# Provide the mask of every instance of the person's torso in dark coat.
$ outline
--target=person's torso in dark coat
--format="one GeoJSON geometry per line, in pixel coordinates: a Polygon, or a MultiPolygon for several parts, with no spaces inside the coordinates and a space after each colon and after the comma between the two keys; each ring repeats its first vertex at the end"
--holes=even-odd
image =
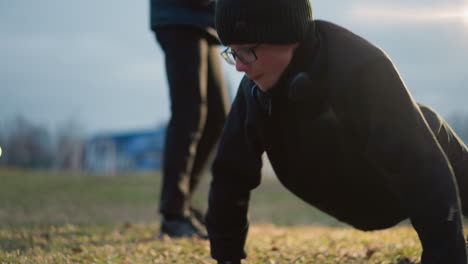
{"type": "Polygon", "coordinates": [[[153,30],[164,27],[178,26],[191,27],[202,30],[217,38],[217,34],[214,28],[214,20],[215,0],[150,0],[150,26],[153,30]]]}
{"type": "MultiPolygon", "coordinates": [[[[310,53],[310,45],[297,52],[293,61],[299,62],[288,67],[291,74],[301,71],[310,72],[314,90],[326,92],[321,94],[308,91],[293,91],[288,84],[293,77],[285,73],[279,83],[272,90],[272,104],[270,117],[261,111],[251,95],[254,83],[246,77],[241,85],[247,104],[246,133],[253,150],[258,147],[265,150],[279,179],[285,186],[302,199],[329,214],[360,229],[378,229],[391,226],[409,216],[399,204],[395,189],[390,191],[388,181],[392,172],[390,166],[405,167],[398,156],[401,149],[393,149],[391,132],[397,137],[407,137],[409,141],[419,142],[413,150],[417,153],[422,141],[428,140],[428,148],[434,147],[433,137],[417,136],[419,130],[427,132],[420,118],[418,109],[386,54],[377,47],[347,30],[330,23],[317,21],[317,30],[320,37],[320,46],[317,56],[310,53]],[[374,85],[360,84],[362,71],[367,71],[364,78],[373,77],[372,71],[388,76],[387,80],[393,82],[374,85]],[[391,100],[393,108],[401,108],[408,120],[400,122],[399,117],[379,108],[386,106],[386,100],[391,100]],[[394,131],[386,131],[390,136],[380,137],[378,128],[385,123],[394,131]],[[373,157],[374,148],[380,149],[389,147],[389,151],[381,157],[373,157]],[[414,122],[415,128],[404,126],[414,122]],[[400,128],[406,135],[398,135],[400,128]],[[389,92],[388,97],[382,94],[389,92]]],[[[428,150],[429,154],[439,150],[435,147],[428,150]]],[[[435,154],[443,164],[443,156],[435,154]]]]}

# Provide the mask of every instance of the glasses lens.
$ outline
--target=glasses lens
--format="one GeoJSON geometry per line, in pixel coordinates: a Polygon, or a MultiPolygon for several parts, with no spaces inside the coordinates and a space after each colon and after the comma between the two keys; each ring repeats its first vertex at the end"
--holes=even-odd
{"type": "Polygon", "coordinates": [[[224,59],[224,60],[230,64],[235,65],[235,59],[233,55],[229,49],[227,49],[221,53],[221,55],[224,59]]]}
{"type": "Polygon", "coordinates": [[[243,64],[249,64],[253,63],[256,59],[256,57],[254,51],[250,48],[244,48],[246,49],[241,49],[236,52],[237,57],[241,60],[243,64]]]}
{"type": "Polygon", "coordinates": [[[234,51],[229,48],[225,49],[221,54],[227,63],[234,65],[236,64],[236,58],[238,58],[243,64],[247,65],[252,63],[257,60],[257,58],[254,50],[257,46],[253,47],[248,47],[240,49],[236,51],[234,51]]]}

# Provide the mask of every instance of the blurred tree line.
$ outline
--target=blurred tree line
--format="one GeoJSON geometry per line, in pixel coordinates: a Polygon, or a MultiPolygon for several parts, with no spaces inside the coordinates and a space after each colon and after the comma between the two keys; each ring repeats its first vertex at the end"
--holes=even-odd
{"type": "Polygon", "coordinates": [[[43,169],[82,170],[83,168],[85,144],[85,138],[82,126],[75,120],[70,120],[60,124],[53,132],[44,125],[35,123],[22,116],[18,116],[10,120],[0,123],[0,146],[2,150],[0,158],[0,167],[11,167],[20,168],[43,169]]]}

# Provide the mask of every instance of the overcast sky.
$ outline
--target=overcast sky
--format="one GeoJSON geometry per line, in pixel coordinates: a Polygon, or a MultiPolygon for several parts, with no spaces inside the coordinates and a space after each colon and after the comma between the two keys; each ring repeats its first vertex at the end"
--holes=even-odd
{"type": "MultiPolygon", "coordinates": [[[[67,0],[6,0],[0,2],[0,122],[21,114],[31,121],[45,125],[53,130],[60,124],[71,119],[79,121],[89,134],[101,132],[118,132],[152,128],[169,118],[168,96],[163,61],[163,55],[148,26],[148,0],[133,1],[123,0],[104,1],[86,0],[75,1],[67,0]]],[[[441,0],[414,0],[409,4],[404,0],[333,0],[317,0],[312,2],[315,18],[328,20],[344,26],[383,48],[391,57],[416,100],[432,106],[446,117],[457,111],[468,113],[468,22],[467,1],[441,0]]],[[[241,75],[224,63],[224,70],[234,93],[241,75]]]]}

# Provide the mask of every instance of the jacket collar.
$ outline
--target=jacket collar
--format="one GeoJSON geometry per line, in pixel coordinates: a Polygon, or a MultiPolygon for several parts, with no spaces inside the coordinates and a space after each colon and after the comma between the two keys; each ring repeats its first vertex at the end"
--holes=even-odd
{"type": "Polygon", "coordinates": [[[287,96],[293,100],[297,100],[305,95],[310,94],[310,87],[302,85],[298,87],[291,86],[292,82],[299,73],[306,73],[314,87],[317,87],[325,82],[328,77],[327,74],[327,54],[326,43],[324,39],[316,28],[314,21],[311,25],[308,36],[297,48],[290,63],[276,85],[269,92],[273,97],[280,96],[282,97],[287,96]],[[307,88],[309,91],[303,90],[307,88]]]}
{"type": "Polygon", "coordinates": [[[326,91],[323,87],[328,78],[327,73],[327,58],[326,42],[315,27],[315,23],[311,23],[310,30],[308,36],[297,48],[289,65],[276,84],[267,92],[261,91],[257,85],[252,81],[251,92],[250,96],[253,100],[267,115],[271,115],[272,109],[273,98],[286,98],[292,101],[305,101],[322,102],[326,91]]]}

